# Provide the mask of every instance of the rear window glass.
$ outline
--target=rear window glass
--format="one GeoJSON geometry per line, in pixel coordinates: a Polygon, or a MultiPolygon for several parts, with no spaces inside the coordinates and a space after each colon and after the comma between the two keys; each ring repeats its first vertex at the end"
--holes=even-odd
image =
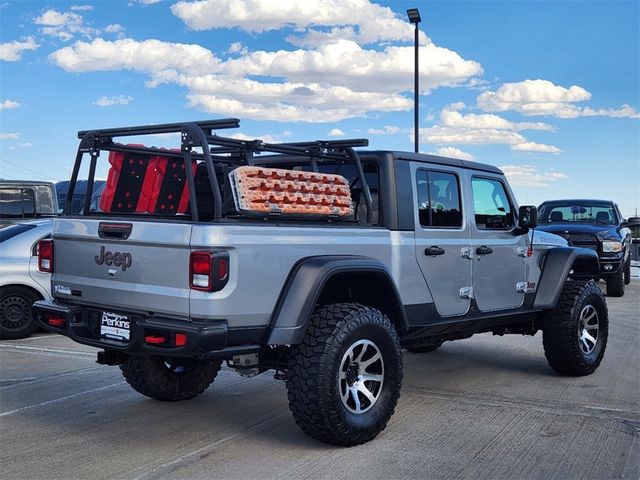
{"type": "Polygon", "coordinates": [[[24,189],[16,188],[14,189],[0,189],[0,217],[9,218],[29,218],[35,216],[35,197],[33,189],[24,189]]]}
{"type": "Polygon", "coordinates": [[[0,243],[1,243],[23,233],[32,229],[36,227],[36,225],[16,224],[0,229],[0,243]]]}
{"type": "Polygon", "coordinates": [[[614,206],[610,204],[606,204],[590,202],[562,202],[564,203],[542,205],[539,214],[539,223],[546,223],[562,222],[569,223],[598,223],[610,225],[617,225],[617,217],[614,206]]]}

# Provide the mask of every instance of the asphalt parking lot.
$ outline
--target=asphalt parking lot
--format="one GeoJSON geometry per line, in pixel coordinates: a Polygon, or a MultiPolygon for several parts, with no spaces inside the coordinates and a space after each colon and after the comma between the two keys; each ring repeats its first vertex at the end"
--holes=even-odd
{"type": "Polygon", "coordinates": [[[405,378],[400,402],[386,430],[372,443],[348,449],[330,447],[306,437],[295,425],[288,409],[284,384],[267,373],[248,380],[225,368],[208,392],[190,401],[170,404],[153,401],[136,393],[125,383],[118,368],[95,365],[95,350],[75,344],[63,337],[42,333],[25,340],[0,342],[0,461],[2,478],[136,478],[526,478],[638,479],[640,475],[640,279],[634,279],[623,298],[608,298],[611,325],[609,343],[600,369],[593,375],[580,378],[559,377],[548,368],[542,350],[541,337],[479,335],[471,339],[445,344],[441,350],[425,355],[405,354],[405,378]]]}

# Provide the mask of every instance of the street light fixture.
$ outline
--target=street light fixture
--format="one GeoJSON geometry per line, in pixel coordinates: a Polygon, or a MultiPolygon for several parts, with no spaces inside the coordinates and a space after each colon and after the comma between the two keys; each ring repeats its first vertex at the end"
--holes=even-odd
{"type": "Polygon", "coordinates": [[[415,54],[414,77],[414,150],[417,154],[419,150],[419,24],[421,21],[421,17],[418,8],[407,9],[407,13],[410,23],[415,24],[415,39],[414,46],[415,54]]]}

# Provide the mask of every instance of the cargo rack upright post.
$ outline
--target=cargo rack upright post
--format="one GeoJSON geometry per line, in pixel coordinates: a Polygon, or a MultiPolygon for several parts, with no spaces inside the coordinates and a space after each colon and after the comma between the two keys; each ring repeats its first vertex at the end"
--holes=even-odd
{"type": "Polygon", "coordinates": [[[89,214],[97,161],[101,150],[138,154],[154,154],[182,160],[185,164],[186,176],[189,189],[189,198],[191,217],[192,221],[199,221],[198,209],[196,199],[194,172],[186,166],[193,160],[203,161],[207,170],[214,198],[214,221],[222,218],[222,195],[213,161],[235,165],[255,165],[255,154],[268,153],[306,158],[314,172],[318,172],[318,161],[328,160],[355,164],[366,207],[366,222],[372,224],[373,212],[373,201],[360,158],[354,147],[368,147],[368,139],[350,139],[333,141],[321,140],[306,142],[276,143],[267,143],[260,140],[244,140],[219,136],[213,131],[240,127],[240,120],[233,118],[177,123],[149,125],[78,131],[80,141],[68,189],[67,199],[63,214],[71,211],[71,199],[75,188],[84,154],[90,154],[90,162],[83,214],[89,214]],[[180,152],[153,147],[144,147],[114,143],[113,139],[118,137],[152,135],[178,132],[181,136],[181,145],[180,152]],[[202,148],[202,153],[194,153],[193,148],[202,148]]]}

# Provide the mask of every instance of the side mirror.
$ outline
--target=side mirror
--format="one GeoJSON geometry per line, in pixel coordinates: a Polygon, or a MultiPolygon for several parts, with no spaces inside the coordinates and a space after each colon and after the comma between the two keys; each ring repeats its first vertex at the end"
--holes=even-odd
{"type": "Polygon", "coordinates": [[[537,207],[533,206],[520,206],[518,213],[518,227],[522,229],[529,229],[537,227],[537,207]]]}
{"type": "Polygon", "coordinates": [[[534,206],[520,206],[518,212],[518,226],[512,230],[512,233],[517,236],[527,234],[529,230],[537,226],[537,208],[534,206]]]}

